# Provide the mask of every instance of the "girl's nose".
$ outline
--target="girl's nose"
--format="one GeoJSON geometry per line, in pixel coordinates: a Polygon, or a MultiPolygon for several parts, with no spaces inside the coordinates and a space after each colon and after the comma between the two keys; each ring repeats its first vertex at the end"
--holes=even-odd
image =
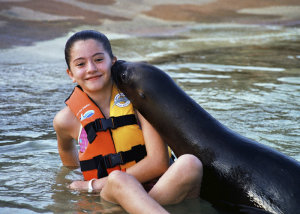
{"type": "Polygon", "coordinates": [[[87,72],[93,72],[97,71],[97,68],[95,64],[93,63],[95,62],[88,62],[87,72]]]}

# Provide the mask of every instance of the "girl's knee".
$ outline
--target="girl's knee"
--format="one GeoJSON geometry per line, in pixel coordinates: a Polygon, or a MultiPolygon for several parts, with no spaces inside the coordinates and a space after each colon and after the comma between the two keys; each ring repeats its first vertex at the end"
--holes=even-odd
{"type": "Polygon", "coordinates": [[[114,170],[116,171],[111,172],[107,177],[106,183],[103,188],[101,192],[100,191],[100,196],[104,199],[111,202],[116,203],[118,199],[116,198],[121,192],[122,194],[123,189],[126,185],[127,180],[130,179],[128,174],[118,170],[114,170]]]}
{"type": "Polygon", "coordinates": [[[127,173],[117,170],[116,170],[112,172],[108,175],[107,181],[107,185],[114,188],[118,188],[120,190],[123,188],[133,185],[141,184],[136,180],[136,178],[135,177],[127,173]]]}
{"type": "Polygon", "coordinates": [[[118,186],[122,186],[125,181],[126,183],[126,180],[130,178],[127,177],[130,176],[126,173],[118,170],[116,170],[112,172],[108,175],[107,180],[107,185],[108,185],[116,187],[118,186]]]}
{"type": "Polygon", "coordinates": [[[190,154],[185,154],[181,156],[180,156],[177,161],[178,161],[178,165],[180,164],[181,167],[185,170],[190,172],[193,171],[201,171],[203,170],[203,166],[201,161],[195,156],[190,154]]]}
{"type": "Polygon", "coordinates": [[[202,162],[195,156],[190,154],[186,154],[181,156],[176,160],[175,164],[177,161],[177,172],[180,173],[185,181],[189,183],[201,183],[202,178],[203,174],[203,167],[202,162]]]}
{"type": "Polygon", "coordinates": [[[180,159],[182,165],[180,170],[185,176],[182,177],[183,181],[186,185],[187,189],[187,193],[186,198],[194,198],[199,196],[202,181],[203,171],[203,167],[202,163],[196,156],[188,154],[186,154],[179,157],[178,160],[180,159]]]}

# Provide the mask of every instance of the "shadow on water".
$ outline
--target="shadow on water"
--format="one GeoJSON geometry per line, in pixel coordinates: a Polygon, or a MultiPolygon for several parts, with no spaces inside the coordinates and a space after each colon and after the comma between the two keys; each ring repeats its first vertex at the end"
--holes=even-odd
{"type": "MultiPolygon", "coordinates": [[[[300,63],[300,40],[297,29],[280,29],[275,36],[273,30],[258,30],[252,26],[247,33],[243,27],[211,26],[204,25],[200,28],[190,29],[190,34],[164,38],[140,37],[113,38],[112,42],[115,54],[121,59],[135,61],[142,60],[151,62],[165,71],[194,99],[212,115],[227,126],[243,135],[270,146],[300,161],[300,111],[300,77],[299,73],[300,63]],[[260,36],[266,34],[272,35],[261,41],[260,36]]],[[[73,86],[65,73],[65,65],[63,59],[63,47],[66,37],[25,48],[21,47],[10,50],[1,50],[0,85],[0,175],[0,213],[110,213],[125,213],[117,206],[113,206],[101,201],[98,195],[74,192],[67,189],[67,185],[73,180],[82,179],[79,171],[62,167],[57,149],[55,133],[52,127],[52,120],[57,111],[64,106],[64,100],[72,90],[73,86]]],[[[209,203],[196,198],[177,205],[165,207],[172,213],[216,213],[209,203]]]]}

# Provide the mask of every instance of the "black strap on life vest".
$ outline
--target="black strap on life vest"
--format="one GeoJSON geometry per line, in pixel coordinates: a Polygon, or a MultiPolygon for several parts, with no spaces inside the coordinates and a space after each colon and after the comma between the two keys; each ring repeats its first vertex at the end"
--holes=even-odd
{"type": "Polygon", "coordinates": [[[93,159],[81,161],[80,162],[81,171],[87,171],[95,169],[99,170],[98,171],[98,178],[100,178],[104,177],[108,175],[107,170],[108,168],[112,168],[118,165],[122,165],[132,161],[134,161],[138,162],[144,158],[147,154],[146,150],[145,145],[135,145],[137,146],[133,146],[130,150],[126,151],[119,152],[115,154],[109,154],[104,156],[100,155],[93,158],[93,159]]]}
{"type": "Polygon", "coordinates": [[[130,115],[126,115],[115,117],[111,117],[107,119],[103,118],[96,119],[96,120],[86,125],[84,128],[87,134],[87,138],[90,144],[91,143],[95,140],[95,139],[97,135],[96,133],[98,132],[105,131],[108,129],[116,129],[123,126],[137,124],[137,122],[136,118],[134,114],[128,114],[130,115]]]}

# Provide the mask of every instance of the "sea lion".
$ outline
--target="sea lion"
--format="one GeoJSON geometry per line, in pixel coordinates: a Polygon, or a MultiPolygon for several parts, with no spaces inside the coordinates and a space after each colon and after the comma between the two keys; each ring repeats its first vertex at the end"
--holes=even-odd
{"type": "Polygon", "coordinates": [[[273,149],[242,136],[221,124],[183,91],[164,71],[146,63],[134,63],[122,61],[117,61],[112,68],[112,76],[118,87],[127,97],[133,105],[155,128],[177,156],[188,153],[196,156],[203,162],[204,172],[200,196],[213,204],[235,209],[239,212],[243,209],[246,214],[246,207],[255,210],[261,209],[273,213],[300,213],[300,164],[295,160],[273,149]]]}

